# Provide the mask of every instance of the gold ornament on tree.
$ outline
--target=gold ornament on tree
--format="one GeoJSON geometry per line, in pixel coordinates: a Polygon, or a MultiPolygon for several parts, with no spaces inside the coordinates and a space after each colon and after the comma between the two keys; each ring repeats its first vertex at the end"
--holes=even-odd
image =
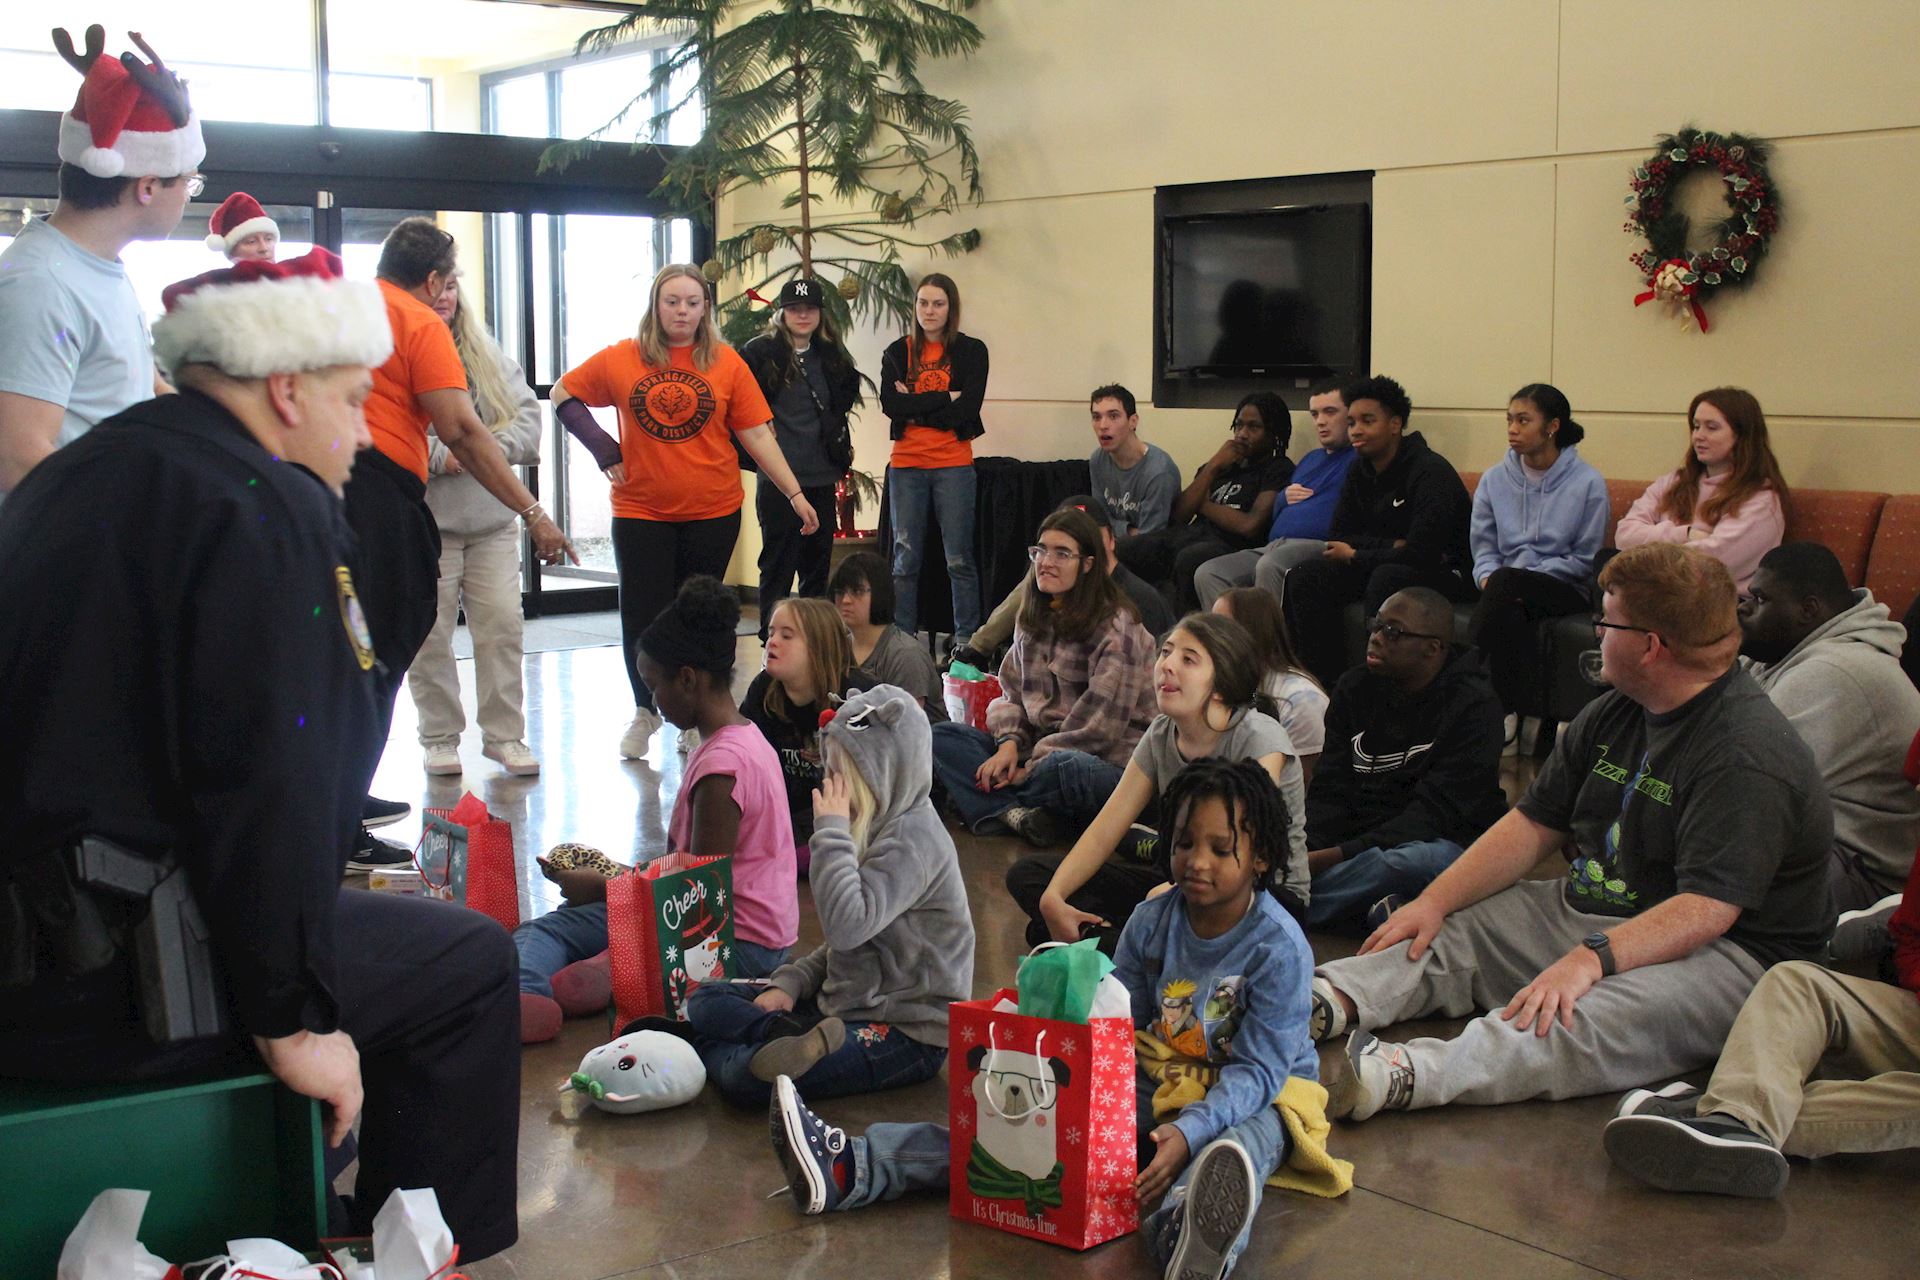
{"type": "Polygon", "coordinates": [[[856,300],[861,294],[861,286],[859,281],[852,276],[843,277],[838,283],[837,290],[839,296],[849,302],[856,300]]]}
{"type": "Polygon", "coordinates": [[[722,265],[718,259],[709,259],[702,263],[700,270],[703,277],[711,283],[717,283],[721,278],[724,272],[722,265]]]}
{"type": "Polygon", "coordinates": [[[761,227],[754,232],[751,243],[755,254],[764,256],[772,252],[779,240],[771,227],[761,227]]]}

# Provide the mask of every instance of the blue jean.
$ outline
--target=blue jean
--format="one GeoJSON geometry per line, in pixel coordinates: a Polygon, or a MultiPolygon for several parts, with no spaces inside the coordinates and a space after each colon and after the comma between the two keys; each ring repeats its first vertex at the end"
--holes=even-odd
{"type": "Polygon", "coordinates": [[[951,588],[955,639],[963,643],[982,622],[979,576],[975,558],[976,473],[971,465],[962,467],[929,468],[889,467],[888,479],[893,537],[892,573],[895,593],[894,622],[911,635],[919,630],[917,594],[929,515],[938,520],[951,588]]]}
{"type": "Polygon", "coordinates": [[[1416,896],[1463,853],[1463,846],[1447,840],[1432,840],[1364,850],[1313,876],[1306,924],[1311,928],[1351,927],[1363,923],[1367,910],[1385,895],[1416,896]]]}
{"type": "Polygon", "coordinates": [[[933,725],[932,746],[934,771],[966,826],[977,834],[1009,808],[1017,806],[1039,807],[1082,827],[1094,817],[1120,781],[1122,770],[1095,756],[1076,750],[1053,750],[1040,757],[1020,783],[990,792],[981,792],[974,774],[995,752],[992,736],[969,725],[946,722],[933,725]]]}
{"type": "MultiPolygon", "coordinates": [[[[513,935],[519,958],[519,990],[552,998],[551,977],[567,965],[593,957],[608,949],[608,909],[605,901],[575,905],[565,905],[519,926],[513,935]]],[[[736,938],[733,944],[734,977],[764,977],[785,962],[789,949],[771,949],[736,938]]]]}
{"type": "MultiPolygon", "coordinates": [[[[711,1080],[725,1098],[740,1106],[764,1107],[771,1095],[771,1086],[750,1074],[749,1062],[756,1051],[783,1031],[774,1025],[776,1014],[753,1003],[760,991],[730,984],[707,984],[695,989],[688,1002],[688,1020],[695,1034],[694,1042],[711,1080]]],[[[844,1044],[795,1081],[805,1097],[820,1098],[847,1096],[909,1086],[935,1077],[948,1056],[945,1047],[918,1042],[890,1025],[848,1020],[844,1044]]],[[[797,1000],[794,1013],[807,1022],[817,1022],[822,1014],[812,1000],[797,1000]]]]}

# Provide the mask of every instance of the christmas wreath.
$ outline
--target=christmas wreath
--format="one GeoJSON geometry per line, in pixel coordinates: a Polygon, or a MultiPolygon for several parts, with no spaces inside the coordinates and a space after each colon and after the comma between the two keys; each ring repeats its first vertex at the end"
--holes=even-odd
{"type": "Polygon", "coordinates": [[[1717,290],[1749,285],[1780,221],[1780,204],[1767,167],[1768,145],[1762,140],[1739,134],[1724,135],[1688,127],[1657,140],[1655,153],[1634,171],[1626,202],[1630,210],[1625,231],[1645,238],[1648,247],[1630,256],[1648,287],[1635,298],[1635,306],[1657,299],[1686,305],[1703,333],[1709,328],[1702,303],[1717,290]],[[1731,212],[1715,228],[1711,247],[1690,253],[1687,247],[1691,226],[1685,213],[1673,206],[1672,195],[1685,177],[1702,170],[1719,174],[1731,212]]]}

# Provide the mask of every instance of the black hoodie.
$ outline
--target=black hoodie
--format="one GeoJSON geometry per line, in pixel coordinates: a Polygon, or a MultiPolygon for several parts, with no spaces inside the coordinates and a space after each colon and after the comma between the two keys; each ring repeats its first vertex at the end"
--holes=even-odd
{"type": "Polygon", "coordinates": [[[1330,522],[1328,541],[1342,541],[1355,548],[1354,566],[1368,572],[1391,562],[1470,575],[1472,560],[1468,537],[1472,501],[1452,464],[1433,450],[1417,431],[1403,435],[1396,456],[1384,472],[1376,471],[1366,458],[1358,458],[1348,471],[1330,522]],[[1404,538],[1406,546],[1397,548],[1392,544],[1404,538]]]}
{"type": "Polygon", "coordinates": [[[1412,695],[1363,666],[1350,670],[1336,683],[1325,718],[1325,746],[1315,768],[1307,800],[1307,837],[1311,848],[1340,847],[1348,858],[1365,849],[1443,838],[1466,847],[1509,808],[1498,781],[1504,738],[1502,710],[1477,650],[1458,649],[1428,687],[1412,695]]]}

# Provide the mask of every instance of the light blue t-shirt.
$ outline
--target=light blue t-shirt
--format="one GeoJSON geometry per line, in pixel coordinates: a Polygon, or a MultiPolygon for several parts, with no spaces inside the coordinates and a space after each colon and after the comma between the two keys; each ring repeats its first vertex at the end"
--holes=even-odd
{"type": "Polygon", "coordinates": [[[155,371],[149,331],[138,296],[121,263],[86,251],[41,219],[29,221],[0,257],[0,390],[65,406],[57,446],[70,444],[99,422],[154,396],[155,371]]]}
{"type": "Polygon", "coordinates": [[[1146,454],[1130,469],[1121,469],[1105,451],[1096,448],[1088,458],[1092,493],[1107,506],[1116,539],[1167,527],[1173,505],[1182,488],[1179,470],[1167,451],[1148,443],[1146,454]]]}

